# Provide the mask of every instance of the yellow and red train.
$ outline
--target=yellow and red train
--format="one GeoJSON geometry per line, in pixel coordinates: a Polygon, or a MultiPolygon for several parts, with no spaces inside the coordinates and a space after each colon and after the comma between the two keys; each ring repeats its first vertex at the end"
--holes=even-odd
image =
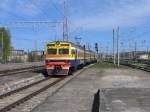
{"type": "Polygon", "coordinates": [[[82,47],[71,42],[57,41],[53,41],[55,42],[51,42],[46,45],[45,54],[45,64],[48,75],[57,75],[55,74],[63,75],[67,75],[72,74],[72,72],[78,68],[90,63],[96,62],[96,53],[92,51],[86,50],[85,51],[85,47],[82,47]]]}

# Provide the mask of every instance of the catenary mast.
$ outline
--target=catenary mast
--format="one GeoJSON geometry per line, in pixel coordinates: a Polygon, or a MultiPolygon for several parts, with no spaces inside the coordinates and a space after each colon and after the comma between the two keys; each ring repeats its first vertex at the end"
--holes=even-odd
{"type": "Polygon", "coordinates": [[[67,0],[64,0],[64,11],[63,24],[63,41],[68,41],[68,17],[67,19],[68,15],[68,11],[67,4],[67,0]]]}

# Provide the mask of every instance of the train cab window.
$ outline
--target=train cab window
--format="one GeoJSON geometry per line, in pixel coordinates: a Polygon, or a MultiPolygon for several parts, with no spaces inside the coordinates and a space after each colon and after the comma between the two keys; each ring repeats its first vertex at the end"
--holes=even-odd
{"type": "Polygon", "coordinates": [[[48,54],[57,54],[57,49],[49,49],[47,50],[48,54]]]}
{"type": "Polygon", "coordinates": [[[69,54],[69,49],[59,49],[59,54],[69,54]]]}

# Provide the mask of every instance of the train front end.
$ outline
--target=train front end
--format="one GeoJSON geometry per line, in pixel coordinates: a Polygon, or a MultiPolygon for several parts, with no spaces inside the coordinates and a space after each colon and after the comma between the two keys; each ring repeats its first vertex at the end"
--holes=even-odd
{"type": "Polygon", "coordinates": [[[67,75],[69,74],[69,70],[71,66],[72,65],[71,60],[73,60],[70,50],[71,46],[71,44],[67,42],[61,42],[57,41],[59,42],[51,42],[46,45],[46,49],[45,53],[46,53],[45,65],[48,75],[67,75]]]}

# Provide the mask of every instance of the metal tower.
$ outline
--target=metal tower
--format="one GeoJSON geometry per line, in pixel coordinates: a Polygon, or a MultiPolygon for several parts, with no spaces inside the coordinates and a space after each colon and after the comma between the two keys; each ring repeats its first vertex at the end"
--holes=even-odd
{"type": "Polygon", "coordinates": [[[67,0],[64,0],[64,11],[63,24],[63,41],[68,41],[68,11],[67,4],[67,0]]]}

